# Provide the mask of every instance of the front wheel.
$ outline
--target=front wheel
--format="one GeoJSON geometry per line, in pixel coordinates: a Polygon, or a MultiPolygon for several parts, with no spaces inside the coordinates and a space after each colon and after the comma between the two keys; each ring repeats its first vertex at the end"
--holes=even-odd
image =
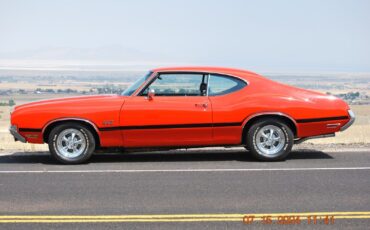
{"type": "Polygon", "coordinates": [[[285,123],[278,119],[269,118],[258,121],[249,128],[247,135],[247,147],[255,158],[264,161],[276,161],[283,160],[287,157],[291,150],[293,145],[294,140],[294,136],[292,131],[285,123]]]}
{"type": "Polygon", "coordinates": [[[49,149],[52,156],[56,159],[62,163],[67,164],[76,164],[86,162],[90,158],[92,154],[95,149],[95,140],[93,135],[89,129],[84,126],[77,123],[65,123],[67,124],[62,124],[54,128],[51,132],[49,136],[49,149]]]}

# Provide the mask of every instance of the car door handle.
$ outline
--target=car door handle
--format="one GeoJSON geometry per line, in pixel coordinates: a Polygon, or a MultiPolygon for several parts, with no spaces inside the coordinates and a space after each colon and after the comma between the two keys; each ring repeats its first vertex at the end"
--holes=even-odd
{"type": "Polygon", "coordinates": [[[207,103],[196,103],[195,105],[196,107],[200,107],[205,109],[209,106],[208,105],[207,103]]]}

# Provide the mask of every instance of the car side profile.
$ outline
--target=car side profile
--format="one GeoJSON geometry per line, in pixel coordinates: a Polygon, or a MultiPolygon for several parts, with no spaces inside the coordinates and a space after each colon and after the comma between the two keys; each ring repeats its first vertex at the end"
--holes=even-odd
{"type": "Polygon", "coordinates": [[[206,67],[174,67],[154,69],[134,83],[120,95],[95,95],[47,100],[16,106],[11,114],[11,122],[10,131],[17,141],[33,143],[48,143],[51,155],[62,163],[73,164],[86,162],[97,148],[108,147],[117,147],[126,149],[139,148],[171,148],[221,146],[244,146],[255,158],[265,161],[284,160],[290,152],[294,143],[299,143],[307,139],[334,136],[336,132],[342,131],[351,126],[355,119],[354,114],[343,100],[333,96],[294,87],[276,82],[249,71],[228,68],[206,67]]]}

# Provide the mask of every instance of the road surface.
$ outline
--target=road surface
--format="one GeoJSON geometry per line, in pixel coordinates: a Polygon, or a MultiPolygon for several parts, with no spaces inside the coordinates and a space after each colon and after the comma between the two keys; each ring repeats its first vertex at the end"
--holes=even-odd
{"type": "Polygon", "coordinates": [[[48,229],[52,228],[63,229],[143,229],[172,229],[176,228],[189,229],[246,229],[252,227],[258,229],[274,228],[365,229],[370,225],[370,152],[342,152],[294,151],[286,161],[273,163],[256,162],[241,149],[209,150],[191,150],[121,154],[100,153],[94,156],[89,164],[70,166],[60,165],[44,152],[34,153],[0,154],[0,229],[48,229]]]}

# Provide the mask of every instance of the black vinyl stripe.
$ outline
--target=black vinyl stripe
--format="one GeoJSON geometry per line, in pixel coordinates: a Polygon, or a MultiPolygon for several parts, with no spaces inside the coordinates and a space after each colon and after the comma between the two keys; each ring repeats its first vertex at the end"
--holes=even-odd
{"type": "Polygon", "coordinates": [[[101,131],[114,131],[119,130],[122,128],[118,126],[116,127],[112,127],[98,128],[100,132],[101,131]]]}
{"type": "Polygon", "coordinates": [[[240,126],[243,124],[238,122],[236,123],[214,123],[216,124],[211,123],[193,124],[186,124],[166,125],[154,125],[134,126],[125,126],[109,127],[99,128],[100,131],[106,131],[125,130],[129,130],[148,129],[160,129],[179,128],[197,128],[216,127],[225,127],[236,126],[240,126]]]}
{"type": "Polygon", "coordinates": [[[295,121],[298,123],[302,123],[319,122],[325,121],[340,120],[349,119],[349,117],[347,116],[340,116],[336,117],[331,117],[321,118],[305,119],[299,119],[295,121]]]}
{"type": "MultiPolygon", "coordinates": [[[[243,122],[232,122],[230,123],[211,123],[191,124],[187,124],[165,125],[155,125],[133,126],[123,126],[107,127],[99,128],[99,131],[105,131],[126,130],[151,129],[157,129],[178,128],[196,128],[217,127],[226,127],[241,126],[243,122]]],[[[310,119],[299,119],[295,121],[298,123],[302,123],[319,122],[323,121],[340,120],[349,119],[349,117],[347,116],[339,116],[337,117],[316,118],[310,119]]],[[[27,128],[19,128],[19,132],[41,132],[42,130],[43,129],[27,128]]]]}
{"type": "Polygon", "coordinates": [[[236,126],[240,126],[244,123],[242,122],[235,122],[233,123],[215,123],[214,122],[213,127],[221,127],[236,126]]]}
{"type": "Polygon", "coordinates": [[[41,129],[29,128],[19,128],[19,132],[41,132],[42,130],[41,129]]]}

